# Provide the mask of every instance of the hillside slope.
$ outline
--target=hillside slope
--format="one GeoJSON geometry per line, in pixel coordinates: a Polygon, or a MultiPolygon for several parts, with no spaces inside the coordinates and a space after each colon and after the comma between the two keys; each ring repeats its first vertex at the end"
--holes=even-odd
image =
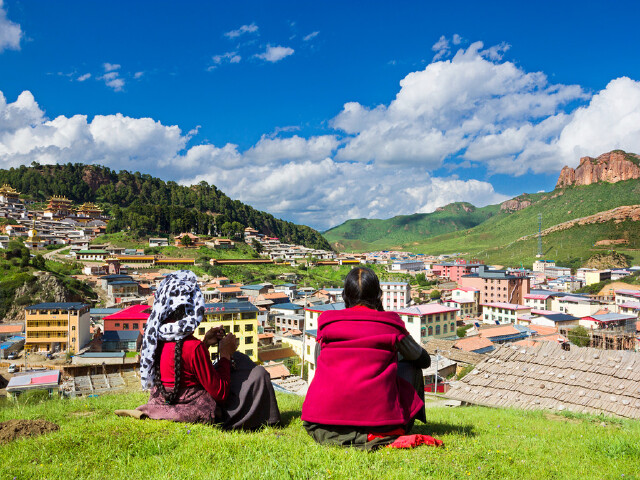
{"type": "Polygon", "coordinates": [[[255,209],[239,201],[231,199],[215,187],[204,182],[190,186],[183,186],[171,181],[167,182],[147,174],[133,173],[123,170],[118,172],[99,165],[70,164],[60,165],[40,165],[34,162],[31,167],[22,166],[9,169],[0,169],[0,184],[6,183],[21,192],[22,197],[36,202],[34,207],[43,207],[52,195],[63,195],[77,203],[90,202],[96,203],[114,218],[109,225],[109,233],[129,228],[144,234],[180,233],[184,231],[194,231],[201,234],[207,234],[226,222],[238,222],[246,227],[250,226],[265,234],[280,237],[283,241],[317,248],[330,249],[329,245],[319,232],[309,227],[278,219],[272,215],[255,209]]]}
{"type": "Polygon", "coordinates": [[[402,245],[419,245],[424,239],[446,233],[469,229],[480,224],[500,212],[500,206],[496,205],[481,208],[477,208],[468,203],[457,202],[440,208],[432,213],[397,216],[389,219],[362,219],[350,220],[323,233],[324,237],[337,249],[358,251],[382,249],[394,249],[402,245]]]}

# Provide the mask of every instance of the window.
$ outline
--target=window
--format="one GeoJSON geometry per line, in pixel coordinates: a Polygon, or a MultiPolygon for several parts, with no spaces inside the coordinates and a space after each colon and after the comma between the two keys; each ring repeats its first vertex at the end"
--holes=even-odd
{"type": "Polygon", "coordinates": [[[435,329],[435,333],[436,335],[440,335],[441,331],[440,333],[441,328],[440,330],[440,325],[436,325],[435,329]]]}
{"type": "Polygon", "coordinates": [[[147,329],[146,328],[147,323],[145,323],[147,322],[143,323],[143,329],[147,329]]]}
{"type": "Polygon", "coordinates": [[[310,355],[310,346],[307,346],[307,355],[310,355]]]}
{"type": "Polygon", "coordinates": [[[251,336],[247,336],[249,337],[245,337],[245,344],[249,344],[253,343],[253,337],[251,336]]]}
{"type": "Polygon", "coordinates": [[[76,327],[74,326],[72,326],[71,329],[73,331],[75,331],[76,327]]]}
{"type": "Polygon", "coordinates": [[[114,327],[120,327],[120,323],[119,322],[115,322],[117,323],[114,323],[114,327]]]}
{"type": "Polygon", "coordinates": [[[205,328],[203,327],[199,327],[198,332],[199,335],[204,335],[205,333],[205,328]]]}
{"type": "Polygon", "coordinates": [[[253,356],[253,349],[246,349],[245,352],[246,355],[250,357],[253,356]]]}
{"type": "Polygon", "coordinates": [[[238,325],[234,325],[234,329],[233,327],[234,333],[236,333],[240,332],[240,326],[238,325]]]}
{"type": "Polygon", "coordinates": [[[133,323],[132,329],[133,328],[134,330],[138,330],[139,328],[139,323],[133,323]]]}
{"type": "Polygon", "coordinates": [[[123,323],[123,330],[128,330],[129,328],[129,324],[127,323],[123,323]]]}
{"type": "Polygon", "coordinates": [[[451,322],[451,331],[453,331],[455,327],[455,323],[453,322],[451,322]]]}
{"type": "Polygon", "coordinates": [[[448,326],[445,324],[443,327],[443,333],[447,333],[448,331],[448,326]]]}
{"type": "Polygon", "coordinates": [[[253,324],[246,324],[245,327],[245,331],[253,331],[253,324]]]}

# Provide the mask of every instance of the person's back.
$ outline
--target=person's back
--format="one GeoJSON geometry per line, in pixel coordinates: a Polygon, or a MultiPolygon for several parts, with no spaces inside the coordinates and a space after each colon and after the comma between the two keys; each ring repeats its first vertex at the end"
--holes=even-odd
{"type": "Polygon", "coordinates": [[[371,442],[366,439],[373,432],[391,432],[397,436],[409,431],[416,417],[424,421],[423,382],[421,369],[429,365],[429,356],[410,336],[397,313],[383,311],[379,281],[374,272],[366,268],[355,268],[346,276],[343,296],[347,309],[323,312],[318,321],[317,343],[320,347],[314,379],[309,388],[302,410],[303,425],[317,442],[370,448],[371,442]],[[398,351],[406,361],[398,363],[398,351]]]}

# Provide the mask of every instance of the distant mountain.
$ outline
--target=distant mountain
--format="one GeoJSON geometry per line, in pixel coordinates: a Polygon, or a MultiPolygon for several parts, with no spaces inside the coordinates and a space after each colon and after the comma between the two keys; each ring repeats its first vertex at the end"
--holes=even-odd
{"type": "Polygon", "coordinates": [[[364,220],[350,221],[325,233],[325,237],[335,246],[343,250],[355,245],[380,249],[396,249],[435,254],[463,252],[490,262],[531,263],[537,252],[538,213],[542,216],[543,242],[543,253],[552,258],[576,266],[597,252],[615,245],[615,249],[640,261],[640,222],[633,216],[619,214],[615,211],[596,215],[620,207],[640,204],[640,181],[631,167],[640,163],[638,155],[614,151],[594,159],[582,160],[572,180],[570,170],[565,166],[563,186],[547,193],[524,194],[497,205],[476,209],[468,204],[453,204],[442,209],[450,213],[439,232],[420,230],[412,226],[435,219],[444,212],[397,217],[387,220],[364,220]],[[596,221],[576,221],[557,229],[551,227],[593,215],[596,221]],[[463,222],[469,220],[469,210],[481,216],[472,218],[475,224],[462,228],[463,222]],[[383,227],[388,234],[388,241],[380,234],[383,227]],[[405,231],[402,227],[402,219],[410,225],[405,231]]]}
{"type": "Polygon", "coordinates": [[[425,239],[449,232],[468,229],[480,224],[500,212],[500,206],[496,205],[481,208],[477,208],[469,203],[458,202],[439,208],[433,213],[397,216],[386,220],[372,220],[364,219],[350,220],[323,233],[324,237],[338,250],[360,250],[395,249],[403,246],[420,245],[425,239]]]}
{"type": "Polygon", "coordinates": [[[133,173],[123,170],[118,172],[99,165],[70,164],[58,165],[40,165],[34,162],[31,167],[22,166],[9,169],[0,169],[0,184],[7,183],[21,192],[22,196],[36,202],[45,202],[53,195],[63,195],[77,203],[94,202],[113,218],[108,224],[108,232],[130,229],[140,234],[173,234],[185,231],[193,231],[200,234],[207,234],[226,222],[238,222],[246,227],[252,227],[267,235],[279,237],[285,242],[303,245],[313,248],[330,249],[330,245],[319,232],[309,227],[282,220],[229,197],[212,185],[203,182],[190,186],[183,186],[171,181],[167,182],[147,174],[133,173]]]}

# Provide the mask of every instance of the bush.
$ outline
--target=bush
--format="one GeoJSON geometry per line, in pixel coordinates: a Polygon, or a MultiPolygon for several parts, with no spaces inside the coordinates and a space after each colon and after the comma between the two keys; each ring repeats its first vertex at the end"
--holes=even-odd
{"type": "Polygon", "coordinates": [[[466,337],[466,333],[468,329],[472,327],[472,325],[463,325],[465,326],[458,327],[456,331],[457,336],[461,338],[462,338],[466,337]]]}
{"type": "Polygon", "coordinates": [[[582,347],[588,346],[590,343],[590,338],[588,330],[582,326],[577,326],[569,331],[568,334],[569,341],[575,345],[582,347]]]}
{"type": "Polygon", "coordinates": [[[461,379],[473,370],[476,367],[473,365],[469,365],[460,370],[460,371],[457,375],[457,379],[459,380],[461,379]]]}

